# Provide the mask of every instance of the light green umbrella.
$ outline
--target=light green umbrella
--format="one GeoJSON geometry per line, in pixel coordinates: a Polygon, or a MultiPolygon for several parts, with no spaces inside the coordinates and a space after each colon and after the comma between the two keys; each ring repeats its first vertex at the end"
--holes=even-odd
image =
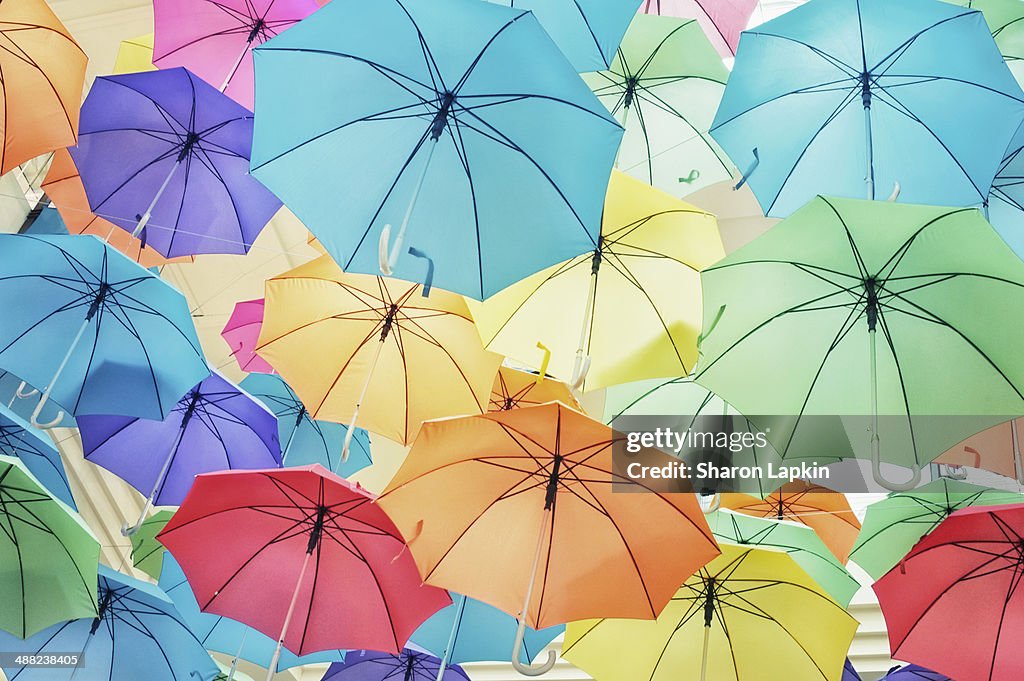
{"type": "Polygon", "coordinates": [[[755,415],[792,415],[793,428],[773,428],[770,437],[783,457],[818,422],[812,415],[842,415],[855,456],[872,460],[875,480],[901,492],[918,484],[921,467],[967,436],[1024,411],[1024,356],[1020,352],[1020,312],[1024,307],[1024,265],[976,210],[818,197],[772,229],[703,272],[704,326],[696,379],[764,428],[755,415]],[[880,460],[912,468],[914,479],[901,485],[883,479],[880,460]]]}
{"type": "Polygon", "coordinates": [[[954,511],[971,506],[988,506],[1011,504],[1024,502],[1024,496],[1017,493],[978,486],[945,478],[940,478],[911,492],[893,493],[887,498],[869,506],[861,530],[849,557],[876,580],[898,564],[917,542],[936,527],[954,511]]]}
{"type": "Polygon", "coordinates": [[[708,132],[724,90],[728,73],[719,54],[706,37],[697,21],[639,13],[633,20],[608,70],[584,74],[587,84],[626,130],[616,160],[616,168],[678,198],[715,182],[731,179],[731,164],[708,132]]]}
{"type": "Polygon", "coordinates": [[[1019,0],[954,0],[952,4],[979,10],[984,15],[998,47],[1011,71],[1019,83],[1024,83],[1024,3],[1019,0]]]}
{"type": "Polygon", "coordinates": [[[134,567],[145,573],[154,579],[159,581],[165,548],[155,537],[162,530],[174,513],[170,510],[161,510],[146,519],[140,526],[138,531],[131,536],[132,552],[131,556],[134,567]]]}
{"type": "Polygon", "coordinates": [[[25,467],[19,459],[0,455],[0,628],[21,638],[27,638],[57,622],[97,616],[97,575],[99,555],[99,543],[77,513],[51,495],[25,467]]]}
{"type": "Polygon", "coordinates": [[[860,587],[859,582],[850,574],[818,536],[811,527],[790,521],[759,518],[726,510],[721,510],[706,516],[715,539],[721,542],[727,542],[746,547],[775,548],[787,552],[837,603],[846,608],[860,587]]]}

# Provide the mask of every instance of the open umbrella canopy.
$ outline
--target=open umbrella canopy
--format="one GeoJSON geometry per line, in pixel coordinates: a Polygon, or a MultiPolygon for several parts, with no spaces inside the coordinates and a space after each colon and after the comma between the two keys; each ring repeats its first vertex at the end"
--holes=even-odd
{"type": "Polygon", "coordinates": [[[641,5],[641,11],[650,14],[697,19],[709,39],[723,57],[731,57],[735,55],[741,32],[747,26],[754,11],[758,4],[758,0],[644,0],[641,5]]]}
{"type": "Polygon", "coordinates": [[[1006,147],[1024,116],[1024,94],[1002,59],[981,13],[936,0],[813,0],[745,33],[711,133],[741,168],[748,168],[749,181],[767,215],[786,217],[819,193],[851,197],[883,198],[899,187],[899,200],[914,203],[963,206],[983,203],[1006,147]]]}
{"type": "Polygon", "coordinates": [[[843,674],[840,681],[863,681],[848,658],[843,670],[843,674]]]}
{"type": "Polygon", "coordinates": [[[725,255],[713,216],[622,173],[614,173],[610,182],[598,247],[525,279],[471,308],[487,348],[526,363],[536,357],[538,341],[552,350],[548,373],[590,390],[635,380],[688,373],[698,357],[696,345],[700,323],[700,271],[725,255]]]}
{"type": "Polygon", "coordinates": [[[832,681],[841,675],[847,651],[859,624],[835,602],[784,552],[724,545],[720,556],[684,583],[656,621],[602,619],[574,622],[568,626],[563,651],[568,660],[601,681],[630,681],[640,678],[658,681],[685,679],[788,681],[795,679],[832,681]]]}
{"type": "Polygon", "coordinates": [[[1024,253],[1024,125],[1022,125],[1011,140],[991,187],[985,206],[987,216],[999,234],[1014,251],[1019,256],[1024,253]]]}
{"type": "Polygon", "coordinates": [[[731,178],[731,164],[708,132],[725,88],[728,72],[719,55],[705,37],[697,21],[641,14],[634,18],[608,69],[583,76],[591,89],[624,127],[625,132],[616,161],[616,168],[674,196],[683,196],[707,185],[731,178]]]}
{"type": "Polygon", "coordinates": [[[1008,66],[1019,82],[1024,82],[1024,24],[1024,10],[1016,0],[947,0],[964,7],[981,11],[985,18],[994,39],[1008,66]]]}
{"type": "Polygon", "coordinates": [[[118,48],[113,73],[118,74],[157,70],[153,63],[153,55],[154,35],[150,33],[126,40],[122,40],[118,48]]]}
{"type": "Polygon", "coordinates": [[[349,457],[342,461],[343,445],[348,428],[340,424],[314,419],[298,397],[280,376],[254,373],[244,379],[239,386],[265,404],[277,417],[279,441],[282,449],[281,461],[283,466],[302,466],[316,463],[342,477],[349,477],[372,463],[369,436],[365,430],[358,429],[351,442],[349,457]]]}
{"type": "Polygon", "coordinates": [[[43,153],[75,144],[79,120],[79,108],[88,58],[66,28],[43,0],[21,0],[0,5],[0,70],[3,74],[2,83],[3,110],[0,125],[4,142],[0,148],[0,175],[43,153]]]}
{"type": "Polygon", "coordinates": [[[68,481],[66,472],[59,451],[50,438],[32,426],[20,416],[9,408],[0,399],[0,454],[19,459],[25,467],[42,485],[45,490],[73,509],[77,509],[68,481]]]}
{"type": "Polygon", "coordinates": [[[405,649],[397,655],[374,651],[355,651],[348,654],[344,661],[335,663],[330,666],[323,677],[322,681],[388,681],[392,679],[407,681],[469,681],[469,676],[459,667],[452,665],[445,666],[442,673],[442,661],[431,654],[414,649],[405,649]]]}
{"type": "Polygon", "coordinates": [[[172,69],[96,78],[83,107],[79,142],[70,152],[81,175],[91,210],[135,236],[143,236],[146,243],[167,257],[212,253],[244,254],[281,205],[279,200],[248,174],[253,126],[253,114],[185,69],[172,69]]]}
{"type": "Polygon", "coordinates": [[[262,358],[255,351],[264,315],[264,299],[259,299],[242,301],[236,303],[232,312],[221,333],[222,337],[231,349],[232,355],[242,370],[248,372],[274,373],[274,369],[262,358]]]}
{"type": "Polygon", "coordinates": [[[118,414],[161,419],[173,408],[179,397],[209,373],[184,296],[167,283],[93,236],[52,236],[0,235],[0,303],[4,310],[4,324],[0,326],[0,365],[41,389],[73,414],[118,414]]]}
{"type": "Polygon", "coordinates": [[[1024,503],[1024,496],[1018,493],[982,487],[945,478],[941,478],[914,490],[890,494],[888,498],[868,506],[863,526],[850,553],[850,559],[859,565],[870,575],[877,580],[901,561],[920,539],[936,528],[946,518],[959,509],[977,506],[989,506],[1024,503]]]}
{"type": "Polygon", "coordinates": [[[311,14],[320,6],[313,0],[155,0],[153,5],[155,31],[152,60],[158,68],[185,67],[247,108],[252,110],[254,81],[252,50],[311,14]]]}
{"type": "Polygon", "coordinates": [[[705,323],[697,379],[746,415],[797,416],[788,428],[773,428],[769,438],[784,457],[803,440],[816,439],[822,416],[841,416],[855,456],[873,461],[876,480],[885,483],[879,471],[880,460],[918,470],[952,445],[979,430],[1024,411],[1024,363],[1013,349],[1017,335],[1016,312],[1024,303],[1024,265],[1000,239],[977,210],[920,206],[819,197],[788,219],[702,273],[705,323]]]}
{"type": "Polygon", "coordinates": [[[569,387],[563,382],[548,376],[542,377],[538,374],[505,366],[500,366],[491,394],[488,411],[498,411],[527,406],[533,406],[557,400],[573,408],[579,408],[579,403],[569,387]]]}
{"type": "Polygon", "coordinates": [[[131,536],[132,550],[131,554],[132,564],[136,569],[140,570],[155,580],[159,579],[166,551],[165,547],[156,539],[156,535],[163,529],[174,513],[170,509],[164,509],[154,514],[142,522],[137,532],[131,536]]]}
{"type": "Polygon", "coordinates": [[[99,615],[57,624],[24,641],[0,634],[0,648],[14,655],[63,657],[70,654],[82,657],[80,667],[6,666],[3,670],[9,681],[125,681],[129,679],[146,679],[150,681],[212,681],[218,676],[218,668],[202,645],[181,619],[168,597],[157,587],[102,566],[99,570],[99,615]]]}
{"type": "Polygon", "coordinates": [[[99,554],[99,543],[77,513],[52,496],[17,458],[0,455],[0,561],[4,567],[0,574],[0,602],[5,603],[0,613],[0,629],[19,638],[26,638],[63,619],[95,616],[97,611],[96,588],[96,572],[99,554]]]}
{"type": "Polygon", "coordinates": [[[895,667],[888,672],[880,681],[953,681],[944,675],[937,672],[931,671],[915,664],[895,667]]]}
{"type": "Polygon", "coordinates": [[[884,615],[893,657],[923,665],[959,681],[1011,681],[1024,676],[1024,661],[1016,645],[1021,626],[1022,592],[1019,587],[1024,556],[1024,503],[1006,506],[965,508],[955,512],[919,542],[903,560],[873,585],[884,615]]]}
{"type": "Polygon", "coordinates": [[[266,313],[257,350],[288,382],[314,419],[350,423],[404,444],[411,442],[424,420],[484,411],[501,357],[484,350],[466,304],[460,296],[436,290],[427,297],[422,285],[367,275],[343,273],[327,255],[266,282],[266,313]]]}
{"type": "MultiPolygon", "coordinates": [[[[404,242],[431,258],[437,287],[482,299],[541,269],[593,248],[599,235],[602,199],[622,130],[582,82],[529,11],[469,0],[387,0],[367,3],[331,3],[306,20],[256,49],[257,117],[251,172],[284,200],[346,272],[389,273],[406,280],[421,281],[425,267],[421,259],[405,256],[404,242]],[[347,188],[341,204],[324,200],[340,187],[347,188]]],[[[543,5],[576,10],[577,3],[551,1],[543,5]]],[[[601,5],[627,6],[602,0],[601,5]]]]}
{"type": "Polygon", "coordinates": [[[1001,423],[975,434],[956,444],[937,458],[934,462],[954,466],[965,466],[987,470],[1011,479],[1024,481],[1024,460],[1021,453],[1021,442],[1024,442],[1024,420],[1018,418],[1001,423]]]}

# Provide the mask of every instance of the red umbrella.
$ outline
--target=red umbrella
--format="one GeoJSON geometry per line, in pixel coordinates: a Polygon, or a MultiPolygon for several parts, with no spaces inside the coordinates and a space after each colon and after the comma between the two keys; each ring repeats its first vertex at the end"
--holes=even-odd
{"type": "Polygon", "coordinates": [[[1024,657],[1020,653],[1019,642],[1024,634],[1024,590],[1019,588],[1024,572],[1024,504],[994,507],[973,507],[956,511],[917,544],[900,564],[893,568],[874,585],[887,625],[893,657],[927,667],[959,681],[1018,681],[1024,677],[1024,657]]]}
{"type": "Polygon", "coordinates": [[[394,524],[374,502],[375,496],[317,465],[305,467],[259,471],[229,471],[199,475],[183,504],[158,537],[181,565],[202,610],[238,620],[269,636],[278,638],[279,646],[271,663],[269,679],[273,676],[282,643],[297,656],[329,649],[371,649],[398,654],[414,630],[429,616],[452,601],[444,590],[422,584],[417,568],[394,524]]]}

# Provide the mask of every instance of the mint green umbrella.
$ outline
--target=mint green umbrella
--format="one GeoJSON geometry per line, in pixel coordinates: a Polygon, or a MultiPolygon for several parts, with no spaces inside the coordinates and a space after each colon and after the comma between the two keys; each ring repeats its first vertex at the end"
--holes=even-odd
{"type": "Polygon", "coordinates": [[[0,455],[0,628],[21,638],[27,638],[58,622],[97,616],[97,575],[99,555],[99,543],[77,513],[51,495],[18,459],[0,455]]]}
{"type": "Polygon", "coordinates": [[[894,493],[885,499],[868,506],[861,530],[849,557],[876,580],[898,564],[917,542],[935,528],[954,511],[971,506],[988,506],[1023,503],[1024,496],[1014,492],[983,487],[945,478],[941,478],[910,492],[894,493]]]}
{"type": "Polygon", "coordinates": [[[173,511],[164,508],[146,519],[140,525],[138,531],[130,536],[132,547],[131,557],[133,566],[151,577],[155,580],[159,580],[166,548],[157,540],[156,536],[164,527],[173,515],[173,511]]]}
{"type": "Polygon", "coordinates": [[[715,539],[747,547],[775,548],[786,552],[840,605],[846,608],[860,587],[859,582],[848,572],[831,551],[810,527],[790,521],[759,518],[726,510],[720,510],[706,516],[715,539]]]}
{"type": "Polygon", "coordinates": [[[773,428],[770,437],[783,458],[819,422],[813,415],[841,415],[855,456],[872,460],[876,481],[900,492],[919,483],[921,467],[969,435],[1024,411],[1024,356],[1020,352],[1020,312],[1024,307],[1024,265],[975,209],[960,209],[819,197],[761,236],[702,273],[704,326],[696,379],[760,425],[755,415],[792,416],[792,428],[773,428]],[[880,461],[912,468],[912,480],[902,484],[884,480],[880,461]]]}

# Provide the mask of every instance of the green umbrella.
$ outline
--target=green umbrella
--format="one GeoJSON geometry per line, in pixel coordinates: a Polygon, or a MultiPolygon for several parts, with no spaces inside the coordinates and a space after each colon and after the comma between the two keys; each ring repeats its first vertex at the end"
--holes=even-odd
{"type": "Polygon", "coordinates": [[[1011,71],[1019,82],[1024,82],[1024,4],[1019,0],[953,0],[952,4],[979,10],[984,16],[999,49],[1011,71]]]}
{"type": "Polygon", "coordinates": [[[616,168],[678,198],[712,183],[731,179],[731,165],[708,131],[723,94],[728,73],[719,54],[706,37],[697,21],[639,13],[633,20],[608,70],[584,74],[587,84],[626,130],[616,160],[616,168]]]}
{"type": "Polygon", "coordinates": [[[945,478],[941,478],[910,492],[894,493],[885,499],[869,506],[861,530],[849,557],[876,580],[898,564],[917,542],[936,527],[954,511],[971,506],[1005,505],[1024,502],[1024,496],[1017,493],[978,486],[945,478]]]}
{"type": "Polygon", "coordinates": [[[131,556],[134,567],[145,573],[154,579],[159,581],[165,548],[155,537],[162,530],[174,513],[170,510],[161,510],[142,522],[137,532],[131,536],[132,551],[131,556]]]}
{"type": "MultiPolygon", "coordinates": [[[[604,421],[612,426],[617,418],[625,416],[648,416],[677,417],[678,421],[671,424],[680,433],[700,418],[702,426],[713,428],[724,427],[708,420],[714,417],[724,416],[723,424],[734,432],[759,433],[759,428],[711,391],[695,382],[691,376],[684,377],[646,380],[609,387],[606,391],[604,421]]],[[[766,467],[770,464],[777,468],[784,460],[771,445],[767,447],[745,447],[742,451],[729,455],[729,465],[766,467]]],[[[737,491],[758,496],[763,498],[783,485],[787,480],[777,479],[765,480],[758,477],[736,479],[736,485],[727,491],[737,491]]],[[[839,457],[824,457],[819,447],[800,453],[791,450],[786,460],[789,464],[802,459],[812,460],[822,465],[837,461],[839,457]]],[[[841,456],[853,456],[846,441],[846,447],[841,452],[841,456]]]]}
{"type": "Polygon", "coordinates": [[[875,480],[899,492],[917,485],[921,467],[967,436],[1024,411],[1024,356],[1019,351],[1019,315],[1024,306],[1024,265],[976,210],[818,197],[783,222],[702,273],[705,320],[696,379],[764,428],[755,415],[783,414],[791,418],[792,428],[773,428],[770,437],[783,457],[804,435],[804,425],[814,431],[815,415],[842,415],[855,457],[872,459],[875,480]],[[879,466],[882,460],[914,469],[912,481],[903,485],[884,480],[879,466]]]}
{"type": "Polygon", "coordinates": [[[727,542],[747,547],[773,548],[785,551],[838,603],[845,608],[860,587],[859,582],[850,574],[818,536],[811,527],[790,521],[759,518],[726,510],[720,510],[707,516],[709,525],[715,538],[721,542],[727,542]]]}
{"type": "Polygon", "coordinates": [[[58,622],[97,616],[97,575],[99,555],[99,543],[77,513],[49,493],[18,459],[0,455],[0,605],[0,628],[24,639],[58,622]]]}

